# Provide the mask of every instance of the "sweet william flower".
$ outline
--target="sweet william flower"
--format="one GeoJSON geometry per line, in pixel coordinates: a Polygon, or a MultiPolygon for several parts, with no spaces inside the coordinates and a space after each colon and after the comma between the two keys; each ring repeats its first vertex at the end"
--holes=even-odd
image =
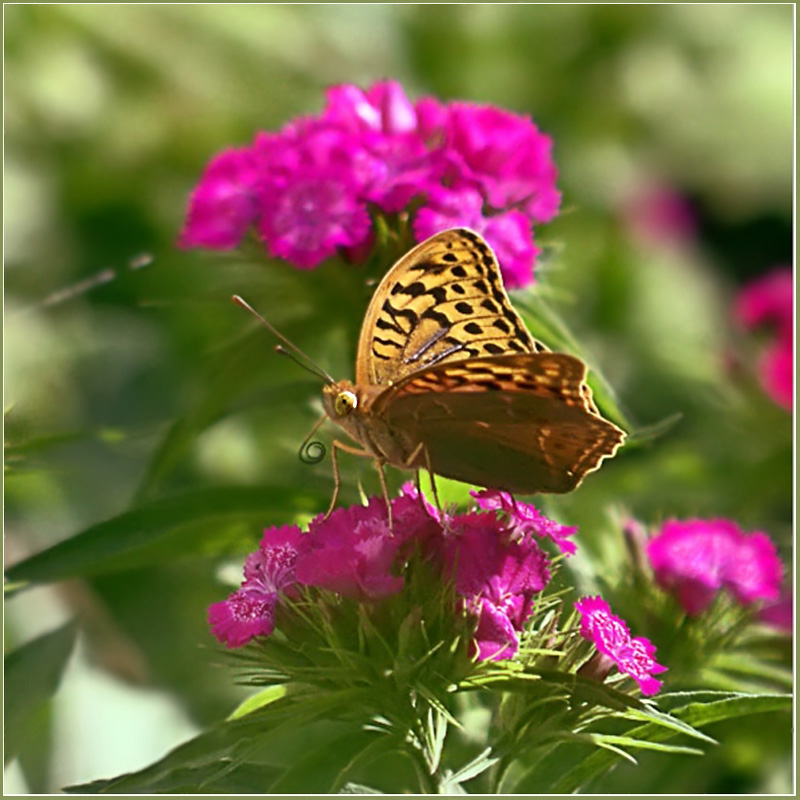
{"type": "Polygon", "coordinates": [[[742,605],[749,605],[758,600],[775,600],[779,595],[782,573],[782,566],[773,543],[764,532],[744,533],[735,522],[725,519],[693,519],[684,521],[668,521],[647,544],[647,555],[657,580],[665,588],[673,593],[689,615],[699,614],[709,606],[720,589],[727,588],[742,605]]]}
{"type": "Polygon", "coordinates": [[[181,248],[200,247],[225,250],[237,247],[245,234],[257,217],[259,169],[257,160],[248,148],[224,150],[210,162],[190,199],[186,222],[178,242],[181,248]]]}
{"type": "Polygon", "coordinates": [[[509,528],[519,539],[531,534],[538,537],[551,539],[561,551],[567,555],[573,555],[577,550],[577,545],[568,538],[578,532],[576,527],[562,525],[548,518],[532,505],[519,502],[508,492],[488,489],[470,492],[482,510],[498,510],[507,518],[509,528]]]}
{"type": "Polygon", "coordinates": [[[404,134],[418,131],[417,112],[399,82],[388,80],[377,82],[366,91],[356,86],[347,84],[334,86],[326,91],[326,107],[322,115],[322,119],[344,128],[379,132],[387,134],[404,134]]]}
{"type": "Polygon", "coordinates": [[[734,304],[734,315],[741,325],[750,329],[762,326],[772,327],[775,337],[765,348],[759,359],[758,370],[759,380],[765,392],[774,402],[791,411],[793,407],[793,391],[794,387],[793,364],[794,337],[793,332],[793,275],[790,267],[779,267],[746,285],[739,293],[734,304]]]}
{"type": "Polygon", "coordinates": [[[399,83],[384,80],[364,90],[349,84],[330,88],[322,114],[294,119],[278,133],[259,133],[251,147],[227,151],[212,161],[191,197],[179,246],[230,249],[236,247],[250,228],[255,228],[269,254],[302,269],[313,269],[330,257],[342,255],[353,263],[367,258],[375,235],[374,217],[407,213],[419,240],[454,225],[467,225],[483,233],[496,250],[509,287],[529,285],[539,248],[534,245],[531,225],[553,219],[561,198],[555,187],[556,171],[551,155],[552,142],[529,119],[497,108],[461,102],[444,103],[429,97],[412,104],[399,83]]]}
{"type": "Polygon", "coordinates": [[[449,574],[453,576],[457,593],[464,598],[465,609],[477,618],[475,641],[478,660],[496,660],[512,658],[518,652],[519,636],[532,611],[534,596],[546,586],[550,578],[548,557],[530,537],[515,541],[499,520],[491,515],[476,513],[455,516],[450,523],[456,533],[445,544],[444,560],[449,574]]]}
{"type": "Polygon", "coordinates": [[[400,592],[404,580],[392,573],[401,539],[394,536],[390,529],[383,498],[373,497],[366,506],[355,506],[336,510],[328,518],[318,517],[309,525],[310,546],[297,563],[297,577],[301,583],[330,590],[343,596],[361,600],[369,600],[400,592]]]}
{"type": "Polygon", "coordinates": [[[274,630],[275,612],[281,593],[290,593],[295,583],[295,567],[298,556],[305,548],[306,540],[297,525],[266,529],[258,550],[248,556],[244,568],[244,581],[241,587],[226,600],[211,605],[207,611],[212,633],[229,648],[241,647],[257,636],[269,636],[274,630]]]}
{"type": "Polygon", "coordinates": [[[484,202],[478,190],[467,186],[458,189],[434,188],[429,191],[427,203],[419,209],[414,222],[414,230],[416,241],[423,241],[437,232],[452,227],[465,226],[481,234],[492,247],[497,256],[505,284],[509,288],[523,287],[533,282],[533,266],[540,251],[534,244],[530,221],[520,210],[509,210],[484,217],[484,202]]]}
{"type": "Polygon", "coordinates": [[[793,594],[791,587],[787,587],[776,601],[766,602],[758,614],[758,619],[765,624],[785,634],[793,634],[793,613],[794,609],[793,594]]]}
{"type": "MultiPolygon", "coordinates": [[[[654,657],[656,649],[649,640],[643,637],[632,637],[626,624],[621,618],[613,614],[607,602],[598,596],[582,598],[574,604],[581,616],[581,635],[594,644],[601,656],[608,660],[603,671],[608,669],[609,662],[613,662],[619,670],[630,676],[636,681],[644,695],[649,696],[659,692],[663,682],[652,676],[665,672],[668,668],[657,663],[654,657]]],[[[595,675],[602,666],[596,660],[590,664],[595,675]]]]}
{"type": "Polygon", "coordinates": [[[460,175],[482,189],[488,205],[495,209],[519,208],[535,223],[549,222],[556,215],[560,202],[560,193],[554,188],[557,171],[551,155],[552,139],[541,133],[530,119],[493,106],[456,102],[450,106],[445,125],[446,142],[450,151],[456,156],[460,175]]]}

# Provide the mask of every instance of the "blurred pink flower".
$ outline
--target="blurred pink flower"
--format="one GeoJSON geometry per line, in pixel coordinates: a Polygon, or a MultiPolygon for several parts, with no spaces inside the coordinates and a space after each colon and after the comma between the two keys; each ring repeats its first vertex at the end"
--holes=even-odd
{"type": "Polygon", "coordinates": [[[790,586],[781,592],[779,599],[772,602],[766,602],[758,613],[759,620],[768,625],[784,633],[789,634],[793,634],[793,614],[794,610],[793,593],[790,586]]]}
{"type": "Polygon", "coordinates": [[[778,404],[791,411],[793,407],[794,378],[793,373],[794,340],[793,327],[793,273],[790,267],[779,267],[746,285],[739,293],[734,304],[734,315],[740,324],[749,329],[769,325],[774,331],[774,340],[766,346],[759,360],[758,371],[760,382],[765,392],[778,404]]]}
{"type": "Polygon", "coordinates": [[[639,187],[624,200],[622,214],[632,234],[649,243],[667,245],[680,244],[694,238],[697,233],[697,222],[694,210],[685,196],[667,184],[652,181],[639,187]]]}
{"type": "Polygon", "coordinates": [[[758,600],[775,600],[778,596],[782,573],[782,565],[777,555],[775,545],[765,533],[759,532],[748,534],[742,531],[735,522],[725,519],[694,519],[685,521],[670,521],[664,524],[659,533],[648,542],[647,554],[657,580],[664,588],[673,593],[689,615],[699,614],[709,606],[720,589],[726,587],[742,605],[748,605],[758,600]]]}
{"type": "Polygon", "coordinates": [[[739,322],[747,328],[754,328],[763,324],[769,324],[774,326],[779,336],[790,336],[792,332],[793,314],[793,272],[791,267],[781,266],[752,281],[740,290],[735,302],[734,313],[739,322]]]}
{"type": "Polygon", "coordinates": [[[586,639],[593,642],[598,651],[616,664],[620,670],[635,679],[644,695],[654,695],[659,691],[663,683],[652,676],[668,670],[665,666],[659,664],[653,659],[657,648],[645,637],[631,637],[626,623],[619,617],[613,614],[607,602],[598,596],[582,598],[574,604],[581,615],[581,635],[586,639]]]}

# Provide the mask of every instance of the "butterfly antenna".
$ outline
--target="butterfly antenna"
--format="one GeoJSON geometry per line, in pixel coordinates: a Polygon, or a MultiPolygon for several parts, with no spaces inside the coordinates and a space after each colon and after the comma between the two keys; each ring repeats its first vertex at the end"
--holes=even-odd
{"type": "Polygon", "coordinates": [[[284,336],[240,296],[234,294],[232,298],[235,303],[251,313],[275,336],[287,347],[277,346],[276,351],[289,357],[302,368],[323,379],[327,383],[332,385],[335,381],[331,376],[300,349],[284,336]]]}
{"type": "Polygon", "coordinates": [[[312,437],[327,418],[327,413],[317,421],[302,443],[299,449],[299,457],[302,462],[306,464],[316,464],[323,460],[326,454],[326,447],[321,441],[312,441],[312,437]]]}

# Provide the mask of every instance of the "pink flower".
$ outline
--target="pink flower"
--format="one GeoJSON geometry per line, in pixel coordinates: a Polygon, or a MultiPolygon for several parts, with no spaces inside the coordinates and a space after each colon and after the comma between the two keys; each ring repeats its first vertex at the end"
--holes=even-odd
{"type": "Polygon", "coordinates": [[[784,590],[776,601],[770,602],[766,602],[758,613],[759,620],[783,633],[789,634],[793,634],[793,612],[794,606],[792,589],[789,587],[784,590]]]}
{"type": "Polygon", "coordinates": [[[551,155],[552,140],[540,132],[532,120],[495,107],[458,102],[450,104],[446,127],[447,148],[458,156],[461,177],[474,182],[481,190],[489,205],[496,209],[520,208],[533,222],[548,222],[554,217],[560,204],[560,194],[555,188],[557,171],[551,155]]]}
{"type": "Polygon", "coordinates": [[[659,691],[663,683],[652,676],[668,670],[665,666],[658,664],[654,658],[656,649],[649,640],[643,637],[631,637],[626,623],[620,618],[612,613],[606,601],[598,596],[582,598],[574,604],[581,615],[581,635],[586,639],[593,642],[599,652],[614,662],[621,671],[629,675],[636,681],[644,695],[654,695],[659,691]]]}
{"type": "Polygon", "coordinates": [[[374,599],[399,592],[403,585],[403,578],[391,575],[401,539],[391,534],[383,498],[373,497],[366,506],[355,506],[336,510],[326,519],[322,516],[315,518],[309,525],[310,548],[297,562],[297,578],[301,583],[330,590],[347,597],[363,600],[374,599]]]}
{"type": "Polygon", "coordinates": [[[731,591],[740,603],[748,605],[758,600],[772,600],[778,597],[782,573],[782,566],[773,543],[764,532],[745,533],[732,521],[724,519],[701,520],[695,519],[686,521],[669,521],[647,544],[647,554],[658,581],[665,588],[673,592],[688,614],[697,615],[711,604],[716,593],[723,587],[731,591]]]}
{"type": "Polygon", "coordinates": [[[208,165],[190,200],[186,221],[178,242],[181,248],[203,247],[214,249],[234,249],[257,217],[258,163],[249,149],[229,149],[219,154],[208,165]]]}
{"type": "Polygon", "coordinates": [[[417,131],[417,113],[398,81],[380,81],[365,91],[356,86],[347,84],[330,87],[326,93],[327,103],[322,119],[350,130],[365,130],[391,134],[404,134],[417,131]]]}
{"type": "Polygon", "coordinates": [[[556,170],[551,157],[551,142],[529,119],[493,107],[464,103],[442,103],[430,97],[411,104],[399,82],[382,80],[365,90],[349,84],[329,88],[325,109],[320,115],[296,118],[277,133],[258,133],[252,147],[227,151],[212,161],[192,196],[179,246],[225,249],[236,247],[251,225],[257,229],[268,252],[303,269],[312,269],[333,255],[342,254],[351,261],[365,260],[374,237],[372,213],[413,214],[418,206],[426,205],[414,223],[416,235],[422,238],[454,225],[467,225],[483,233],[497,252],[509,287],[523,286],[533,281],[533,266],[537,253],[530,225],[551,220],[561,200],[555,186],[556,170]]]}
{"type": "Polygon", "coordinates": [[[549,519],[531,504],[517,502],[510,493],[489,489],[470,492],[482,510],[498,510],[507,518],[508,529],[520,539],[530,534],[551,539],[564,554],[571,555],[577,551],[577,545],[567,538],[577,533],[577,527],[566,526],[549,519]]]}
{"type": "Polygon", "coordinates": [[[273,632],[276,606],[282,592],[290,592],[295,582],[295,566],[299,553],[306,547],[306,539],[296,526],[266,529],[258,550],[248,556],[244,568],[244,581],[241,587],[226,600],[211,605],[208,610],[209,623],[213,634],[229,648],[241,647],[257,636],[268,636],[273,632]]]}
{"type": "Polygon", "coordinates": [[[445,565],[454,578],[456,590],[464,599],[465,606],[478,620],[475,638],[478,658],[496,660],[512,658],[516,653],[519,645],[518,633],[522,631],[532,611],[534,595],[543,589],[550,579],[548,557],[531,538],[513,542],[498,520],[490,515],[473,513],[455,516],[450,522],[457,534],[445,543],[445,565]]]}
{"type": "Polygon", "coordinates": [[[212,604],[208,610],[208,619],[213,635],[229,648],[242,647],[257,636],[268,636],[273,632],[275,609],[277,602],[277,594],[265,594],[254,590],[240,589],[229,596],[227,600],[212,604]]]}
{"type": "Polygon", "coordinates": [[[533,265],[540,251],[534,244],[530,221],[521,211],[513,210],[484,216],[482,197],[476,189],[465,186],[459,189],[434,188],[430,190],[427,203],[418,211],[414,224],[415,239],[421,242],[437,232],[450,228],[462,226],[470,228],[481,234],[492,247],[497,256],[506,285],[510,288],[520,288],[533,282],[533,265]]]}
{"type": "Polygon", "coordinates": [[[793,323],[793,273],[790,267],[779,267],[751,282],[741,290],[735,302],[734,313],[740,324],[749,329],[768,324],[775,330],[775,339],[768,345],[760,357],[758,371],[761,384],[765,392],[778,404],[791,411],[793,407],[793,352],[794,346],[793,323]]]}
{"type": "Polygon", "coordinates": [[[793,410],[793,392],[794,386],[793,363],[793,343],[789,338],[781,338],[766,347],[759,360],[758,371],[760,383],[766,393],[776,403],[789,411],[793,410]]]}
{"type": "Polygon", "coordinates": [[[779,336],[790,336],[792,332],[793,314],[793,273],[791,267],[777,267],[767,274],[752,281],[741,290],[736,298],[734,310],[737,319],[744,327],[753,328],[763,324],[769,324],[775,327],[779,336]]]}
{"type": "Polygon", "coordinates": [[[624,217],[632,232],[645,241],[663,245],[680,244],[696,237],[697,222],[694,210],[686,197],[668,185],[655,182],[638,187],[626,201],[623,210],[624,217]]]}
{"type": "Polygon", "coordinates": [[[301,122],[289,127],[282,135],[257,137],[256,151],[268,168],[262,177],[259,194],[259,231],[269,252],[292,263],[303,270],[313,268],[337,252],[338,248],[358,248],[369,236],[371,223],[362,195],[364,182],[372,176],[372,163],[349,138],[340,132],[311,123],[301,122]]]}

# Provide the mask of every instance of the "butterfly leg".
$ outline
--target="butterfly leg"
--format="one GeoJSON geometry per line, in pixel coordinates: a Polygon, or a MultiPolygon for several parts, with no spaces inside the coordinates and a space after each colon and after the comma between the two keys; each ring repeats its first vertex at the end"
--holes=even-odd
{"type": "Polygon", "coordinates": [[[386,504],[388,521],[391,535],[394,535],[392,508],[385,476],[384,463],[381,459],[376,459],[375,464],[380,480],[383,497],[386,504]]]}
{"type": "MultiPolygon", "coordinates": [[[[338,440],[333,440],[331,447],[331,458],[334,476],[334,490],[330,505],[323,519],[327,519],[331,514],[336,505],[338,497],[341,481],[339,470],[337,452],[339,450],[358,456],[363,456],[370,457],[374,454],[364,449],[356,448],[341,442],[338,440]]],[[[382,483],[385,487],[385,480],[381,472],[382,483]]]]}
{"type": "MultiPolygon", "coordinates": [[[[449,532],[450,530],[447,518],[440,501],[435,481],[435,474],[432,469],[428,452],[424,448],[421,442],[415,449],[407,461],[410,463],[414,462],[421,451],[424,454],[426,469],[429,475],[433,495],[435,503],[439,516],[438,523],[439,521],[449,532]]],[[[422,489],[419,469],[415,470],[417,487],[421,504],[424,510],[428,513],[425,503],[425,498],[422,489]]]]}

